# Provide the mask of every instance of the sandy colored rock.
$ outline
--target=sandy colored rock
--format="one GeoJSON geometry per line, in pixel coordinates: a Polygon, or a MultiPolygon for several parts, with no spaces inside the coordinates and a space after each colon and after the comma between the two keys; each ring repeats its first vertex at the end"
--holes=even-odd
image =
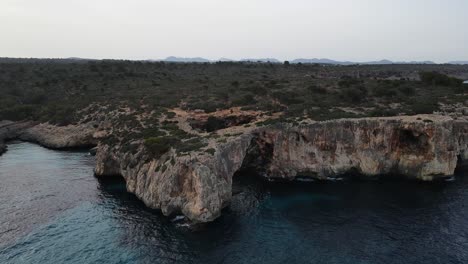
{"type": "Polygon", "coordinates": [[[170,151],[157,160],[147,156],[142,145],[135,154],[117,152],[110,146],[100,145],[97,152],[96,175],[102,177],[113,175],[122,175],[126,181],[128,191],[132,192],[149,207],[160,209],[166,215],[182,213],[194,222],[209,222],[220,216],[222,208],[229,204],[232,194],[232,179],[234,174],[241,169],[247,168],[254,169],[265,178],[293,180],[297,177],[307,177],[317,179],[327,179],[341,176],[349,172],[356,172],[368,177],[372,177],[383,174],[404,176],[424,181],[434,180],[453,175],[456,165],[467,160],[468,122],[461,120],[456,121],[449,117],[430,115],[408,117],[348,119],[321,122],[313,122],[295,127],[287,125],[254,129],[247,133],[223,143],[215,144],[215,153],[194,153],[182,156],[170,151]]]}
{"type": "Polygon", "coordinates": [[[320,122],[310,122],[297,126],[287,124],[258,128],[245,128],[244,134],[228,137],[223,141],[212,140],[209,145],[215,152],[197,151],[185,155],[179,154],[172,150],[157,159],[150,156],[141,142],[136,145],[136,151],[122,152],[118,146],[108,145],[103,141],[98,141],[108,135],[91,123],[59,127],[48,124],[37,124],[30,122],[1,122],[0,127],[0,152],[5,149],[4,140],[16,138],[27,141],[35,142],[47,147],[56,149],[97,146],[95,175],[99,177],[123,176],[126,182],[127,190],[133,193],[149,207],[159,209],[166,215],[183,214],[194,222],[209,222],[220,216],[222,209],[230,203],[232,196],[232,182],[234,174],[240,170],[249,169],[268,179],[294,180],[298,177],[317,179],[328,179],[356,173],[366,177],[373,177],[384,174],[391,176],[396,175],[423,181],[436,180],[453,175],[456,167],[468,163],[468,121],[461,119],[455,120],[448,116],[428,115],[407,117],[347,119],[320,122]]]}
{"type": "Polygon", "coordinates": [[[88,147],[98,144],[98,140],[93,136],[96,130],[94,127],[88,124],[61,126],[55,126],[47,123],[43,123],[23,130],[18,137],[19,139],[30,142],[34,142],[46,147],[56,149],[88,147]]]}
{"type": "Polygon", "coordinates": [[[0,122],[0,155],[6,152],[7,151],[7,147],[5,141],[17,138],[19,134],[20,133],[26,129],[31,127],[35,125],[35,123],[29,121],[23,122],[1,121],[0,122]]]}

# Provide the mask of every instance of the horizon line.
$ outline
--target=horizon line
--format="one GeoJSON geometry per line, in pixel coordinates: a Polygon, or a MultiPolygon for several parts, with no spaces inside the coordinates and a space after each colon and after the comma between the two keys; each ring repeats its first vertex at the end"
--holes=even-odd
{"type": "MultiPolygon", "coordinates": [[[[177,56],[168,56],[165,58],[159,58],[155,59],[149,58],[144,59],[130,58],[94,58],[74,56],[60,57],[28,57],[24,56],[16,57],[0,56],[0,59],[35,59],[42,60],[40,59],[48,60],[94,60],[98,61],[109,60],[132,61],[177,62],[184,62],[183,60],[187,60],[186,62],[197,62],[189,60],[205,60],[203,62],[221,62],[225,61],[240,62],[257,62],[264,61],[262,62],[280,63],[288,61],[289,62],[294,62],[300,60],[326,60],[330,62],[328,64],[333,64],[333,62],[351,64],[362,64],[384,62],[388,64],[398,64],[402,63],[407,64],[455,64],[459,63],[464,64],[468,64],[468,60],[451,60],[443,62],[438,62],[431,60],[395,60],[387,59],[365,60],[367,61],[339,60],[322,57],[300,57],[292,59],[280,59],[273,57],[247,57],[239,59],[233,59],[226,57],[220,57],[216,59],[212,59],[200,56],[191,57],[177,56]],[[169,59],[180,60],[182,61],[172,61],[169,59]]],[[[328,63],[321,63],[326,64],[328,63]]]]}

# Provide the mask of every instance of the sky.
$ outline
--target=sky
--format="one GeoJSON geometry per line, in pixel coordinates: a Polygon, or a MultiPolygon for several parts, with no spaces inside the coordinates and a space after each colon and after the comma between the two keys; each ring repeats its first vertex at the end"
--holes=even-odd
{"type": "Polygon", "coordinates": [[[250,58],[277,58],[281,60],[289,60],[297,58],[327,58],[339,60],[364,61],[387,59],[396,61],[427,60],[442,62],[457,60],[468,60],[468,0],[0,0],[0,57],[29,57],[50,58],[69,57],[121,59],[160,59],[168,56],[218,58],[224,57],[233,59],[250,58]]]}

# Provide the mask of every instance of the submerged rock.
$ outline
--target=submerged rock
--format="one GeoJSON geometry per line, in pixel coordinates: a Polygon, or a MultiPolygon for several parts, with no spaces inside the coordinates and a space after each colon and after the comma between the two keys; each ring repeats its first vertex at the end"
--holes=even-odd
{"type": "Polygon", "coordinates": [[[136,153],[121,153],[105,144],[99,146],[96,157],[96,176],[101,177],[116,175],[122,175],[126,181],[128,191],[132,192],[149,207],[160,209],[166,215],[183,214],[194,222],[209,222],[220,216],[222,208],[228,205],[232,196],[232,177],[238,171],[244,169],[254,170],[267,179],[325,179],[332,178],[351,172],[368,177],[384,174],[404,176],[408,178],[429,181],[453,175],[458,162],[462,163],[468,161],[468,122],[443,116],[426,115],[422,116],[351,119],[346,119],[323,122],[318,122],[297,126],[287,125],[259,128],[230,140],[216,145],[214,154],[198,152],[183,156],[172,150],[156,160],[147,155],[142,145],[136,153]]]}

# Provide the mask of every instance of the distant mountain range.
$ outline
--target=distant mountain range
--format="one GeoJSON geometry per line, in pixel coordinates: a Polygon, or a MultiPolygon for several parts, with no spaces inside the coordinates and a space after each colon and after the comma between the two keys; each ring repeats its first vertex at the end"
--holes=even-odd
{"type": "MultiPolygon", "coordinates": [[[[392,61],[384,59],[385,60],[362,62],[344,61],[340,61],[323,58],[313,58],[311,59],[302,58],[291,60],[290,63],[295,64],[301,63],[304,64],[318,64],[341,65],[379,65],[402,64],[438,64],[432,61],[392,61]]],[[[217,60],[211,60],[200,57],[179,57],[171,56],[164,59],[154,60],[145,60],[148,61],[158,61],[180,63],[203,63],[226,62],[250,62],[254,63],[258,62],[263,63],[282,63],[284,62],[274,58],[252,58],[236,60],[225,58],[221,58],[217,60]]],[[[41,62],[52,61],[64,63],[72,62],[79,63],[85,63],[88,61],[97,61],[97,59],[92,59],[75,57],[42,59],[36,58],[16,58],[0,57],[0,62],[41,62]]],[[[468,61],[450,61],[445,64],[464,65],[468,65],[468,61]]]]}
{"type": "MultiPolygon", "coordinates": [[[[289,62],[295,64],[301,63],[306,64],[320,64],[343,65],[354,65],[358,64],[365,65],[377,65],[400,64],[436,64],[435,62],[429,61],[396,61],[396,62],[388,60],[362,62],[342,61],[338,61],[324,58],[318,59],[319,58],[307,59],[302,58],[300,59],[295,59],[289,62]]],[[[211,60],[203,58],[197,57],[193,58],[175,57],[172,56],[165,59],[156,61],[175,62],[183,62],[188,63],[193,62],[197,63],[220,62],[251,62],[274,63],[284,63],[276,58],[250,58],[246,59],[234,60],[226,58],[221,58],[218,60],[211,60]]],[[[459,61],[461,62],[449,62],[449,64],[468,64],[468,62],[459,61]]]]}
{"type": "Polygon", "coordinates": [[[205,63],[212,62],[209,60],[204,58],[198,57],[191,58],[177,57],[171,56],[161,61],[170,62],[192,62],[201,63],[205,63]]]}
{"type": "Polygon", "coordinates": [[[373,61],[365,62],[361,62],[341,61],[337,61],[324,58],[320,59],[315,58],[313,59],[296,59],[290,62],[293,63],[298,63],[319,64],[324,64],[345,65],[353,65],[357,64],[368,65],[379,65],[398,64],[435,64],[434,62],[430,61],[420,61],[400,62],[396,62],[388,60],[373,61]]]}
{"type": "MultiPolygon", "coordinates": [[[[218,60],[209,60],[204,58],[198,57],[191,58],[170,56],[165,59],[158,61],[171,62],[178,62],[195,63],[199,63],[220,62],[234,62],[237,60],[233,60],[228,58],[221,58],[218,60]]],[[[277,59],[273,58],[257,58],[259,59],[253,58],[249,58],[251,59],[242,59],[238,61],[243,62],[260,62],[269,63],[267,62],[274,63],[283,63],[277,59]]]]}
{"type": "Polygon", "coordinates": [[[448,64],[455,64],[464,65],[468,65],[468,61],[450,61],[452,62],[448,62],[448,64]]]}
{"type": "Polygon", "coordinates": [[[257,58],[259,59],[252,58],[248,58],[250,59],[242,59],[239,61],[244,62],[255,62],[272,63],[281,63],[283,62],[279,60],[274,58],[257,58]]]}

